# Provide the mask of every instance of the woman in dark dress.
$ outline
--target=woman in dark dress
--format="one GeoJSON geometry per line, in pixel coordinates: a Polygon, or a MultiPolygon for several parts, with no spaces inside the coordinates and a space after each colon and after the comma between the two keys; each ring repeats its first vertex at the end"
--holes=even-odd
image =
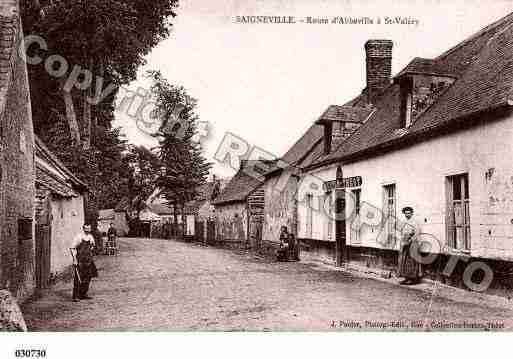
{"type": "Polygon", "coordinates": [[[404,278],[399,284],[416,284],[420,282],[422,273],[421,263],[416,260],[412,255],[417,249],[418,242],[417,239],[420,233],[419,226],[413,218],[413,209],[410,207],[405,207],[402,211],[406,218],[401,231],[401,247],[399,255],[398,272],[398,276],[404,278]]]}
{"type": "Polygon", "coordinates": [[[299,261],[299,246],[293,234],[288,232],[288,228],[282,225],[280,233],[280,248],[278,249],[277,256],[278,261],[285,261],[294,260],[299,261]]]}

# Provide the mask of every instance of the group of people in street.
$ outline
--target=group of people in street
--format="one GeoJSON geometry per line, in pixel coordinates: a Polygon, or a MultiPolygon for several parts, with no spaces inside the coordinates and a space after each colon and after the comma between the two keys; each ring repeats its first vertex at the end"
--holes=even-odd
{"type": "MultiPolygon", "coordinates": [[[[98,277],[98,271],[93,258],[95,252],[96,246],[95,240],[91,232],[91,227],[88,223],[83,225],[82,232],[77,234],[72,241],[71,252],[73,260],[74,276],[72,298],[73,301],[85,300],[92,299],[88,294],[89,287],[92,279],[98,277]]],[[[413,217],[413,207],[404,207],[402,211],[405,217],[401,231],[401,239],[397,273],[399,278],[405,278],[399,283],[406,285],[418,284],[421,280],[422,276],[422,266],[415,254],[419,252],[418,248],[419,244],[420,227],[413,217]]],[[[282,226],[280,232],[280,246],[277,251],[276,256],[278,261],[300,261],[300,245],[293,233],[289,232],[287,226],[282,226]]],[[[113,224],[111,222],[107,235],[110,240],[115,239],[117,235],[113,224]]]]}
{"type": "MultiPolygon", "coordinates": [[[[402,285],[412,285],[420,283],[423,275],[422,265],[419,260],[420,250],[420,243],[419,239],[420,233],[420,227],[413,217],[414,211],[412,207],[408,206],[402,209],[405,218],[402,223],[400,248],[399,252],[398,261],[397,276],[402,279],[399,283],[402,285]]],[[[280,233],[280,246],[277,251],[276,256],[278,261],[291,261],[289,260],[299,261],[300,253],[300,245],[294,234],[289,232],[287,226],[282,226],[280,233]]]]}

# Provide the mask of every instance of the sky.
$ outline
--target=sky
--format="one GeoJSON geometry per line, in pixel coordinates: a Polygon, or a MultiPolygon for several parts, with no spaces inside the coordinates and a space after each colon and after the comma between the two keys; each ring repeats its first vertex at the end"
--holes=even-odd
{"type": "MultiPolygon", "coordinates": [[[[138,79],[130,85],[131,89],[148,88],[149,84],[143,75],[147,69],[160,70],[170,83],[183,86],[191,96],[198,100],[197,113],[201,121],[208,122],[208,137],[202,142],[205,155],[214,165],[212,172],[223,177],[230,177],[236,171],[225,164],[216,162],[213,157],[227,132],[237,135],[248,143],[271,153],[278,157],[284,154],[330,104],[343,104],[358,95],[365,86],[365,60],[364,43],[369,39],[389,39],[394,41],[392,73],[396,74],[415,57],[434,58],[482,28],[513,11],[513,2],[500,0],[483,1],[471,0],[445,1],[425,0],[421,1],[333,0],[267,0],[263,1],[233,0],[182,0],[174,18],[171,36],[159,44],[147,57],[147,64],[140,70],[138,79]],[[330,19],[339,16],[382,18],[382,24],[307,24],[299,21],[310,17],[330,19]],[[236,23],[236,17],[253,15],[274,16],[295,16],[296,24],[258,24],[236,23]],[[417,25],[384,24],[384,18],[399,16],[419,21],[417,25]]],[[[118,111],[114,125],[122,128],[122,132],[130,143],[152,147],[157,145],[155,139],[138,130],[133,119],[118,111]]]]}

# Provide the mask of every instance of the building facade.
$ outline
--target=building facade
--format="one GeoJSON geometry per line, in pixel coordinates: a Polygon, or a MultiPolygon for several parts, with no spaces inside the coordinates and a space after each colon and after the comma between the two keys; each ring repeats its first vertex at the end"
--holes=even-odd
{"type": "Polygon", "coordinates": [[[35,144],[36,178],[35,215],[36,280],[39,288],[45,288],[49,283],[50,279],[55,277],[64,272],[72,263],[69,250],[75,235],[81,232],[85,221],[85,199],[88,189],[86,184],[80,180],[54,156],[41,140],[36,136],[35,144]]]}
{"type": "Polygon", "coordinates": [[[298,228],[298,236],[334,243],[332,259],[341,263],[354,261],[370,266],[393,269],[397,262],[403,206],[413,206],[422,234],[423,254],[434,254],[425,266],[429,275],[455,285],[461,285],[463,274],[471,263],[485,263],[494,271],[493,285],[510,288],[509,274],[513,251],[513,165],[508,157],[512,150],[513,120],[513,70],[511,66],[513,58],[513,15],[508,15],[434,59],[415,59],[392,79],[390,72],[392,42],[384,40],[370,40],[365,47],[368,62],[374,64],[367,68],[367,88],[349,105],[370,112],[352,134],[322,153],[303,173],[303,177],[318,184],[315,191],[307,191],[298,208],[299,222],[306,224],[298,228]],[[457,266],[445,272],[449,258],[457,258],[457,266]],[[371,80],[384,74],[385,83],[379,87],[371,80]]]}
{"type": "Polygon", "coordinates": [[[0,63],[0,234],[0,289],[7,289],[21,301],[33,293],[35,286],[35,258],[33,217],[34,213],[35,176],[34,157],[34,139],[28,81],[26,65],[17,54],[17,47],[23,44],[23,35],[17,1],[9,0],[4,2],[0,8],[0,32],[3,40],[0,45],[1,52],[0,63]]]}
{"type": "Polygon", "coordinates": [[[241,165],[239,170],[232,178],[213,203],[215,211],[215,240],[219,242],[231,242],[235,244],[249,248],[256,248],[260,246],[262,238],[264,212],[264,190],[262,186],[264,179],[254,171],[259,166],[255,161],[241,161],[241,165]]]}

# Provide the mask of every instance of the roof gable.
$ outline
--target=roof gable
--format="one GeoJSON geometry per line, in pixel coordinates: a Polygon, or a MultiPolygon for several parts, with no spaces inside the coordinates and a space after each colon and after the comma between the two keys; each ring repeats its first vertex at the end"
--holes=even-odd
{"type": "Polygon", "coordinates": [[[240,202],[245,201],[248,196],[255,190],[263,184],[263,177],[256,177],[252,171],[245,167],[241,167],[237,173],[232,178],[213,203],[216,205],[224,204],[232,202],[240,202]]]}
{"type": "Polygon", "coordinates": [[[86,184],[75,176],[45,145],[36,135],[35,138],[36,176],[36,181],[58,194],[66,197],[71,196],[76,196],[75,190],[80,193],[86,192],[88,188],[86,184]]]}
{"type": "Polygon", "coordinates": [[[301,137],[285,154],[282,159],[286,164],[291,165],[295,165],[299,163],[304,157],[312,148],[318,142],[322,140],[324,132],[323,126],[318,124],[313,124],[301,137]]]}
{"type": "Polygon", "coordinates": [[[366,121],[372,113],[374,109],[370,106],[366,107],[343,105],[345,106],[332,105],[324,112],[316,123],[322,123],[334,121],[352,122],[357,123],[362,123],[366,121]]]}

